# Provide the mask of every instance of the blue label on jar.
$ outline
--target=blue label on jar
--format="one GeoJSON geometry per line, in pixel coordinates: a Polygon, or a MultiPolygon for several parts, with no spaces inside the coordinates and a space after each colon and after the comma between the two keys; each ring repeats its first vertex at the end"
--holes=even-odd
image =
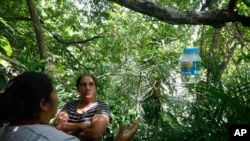
{"type": "Polygon", "coordinates": [[[193,66],[192,62],[182,62],[181,65],[181,74],[186,75],[191,75],[192,70],[192,66],[193,66]]]}
{"type": "Polygon", "coordinates": [[[195,61],[191,62],[182,62],[181,65],[181,74],[184,75],[200,75],[201,69],[201,61],[195,61]]]}
{"type": "Polygon", "coordinates": [[[192,72],[193,70],[192,74],[195,75],[200,75],[201,71],[201,61],[193,61],[193,68],[192,72]]]}

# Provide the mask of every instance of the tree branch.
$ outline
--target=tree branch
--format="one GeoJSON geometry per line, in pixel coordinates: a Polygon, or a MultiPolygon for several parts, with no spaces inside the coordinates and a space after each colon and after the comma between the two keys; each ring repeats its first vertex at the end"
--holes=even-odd
{"type": "Polygon", "coordinates": [[[180,24],[201,25],[209,25],[215,27],[221,27],[225,25],[225,23],[233,22],[234,23],[242,23],[243,26],[250,26],[250,17],[247,17],[243,15],[238,15],[237,11],[231,10],[234,6],[237,0],[231,0],[227,8],[231,9],[229,14],[228,9],[215,9],[204,11],[186,10],[188,11],[180,11],[166,7],[159,6],[156,4],[148,1],[132,0],[108,0],[108,1],[116,3],[122,6],[130,9],[135,11],[155,18],[166,23],[173,24],[180,24]]]}
{"type": "MultiPolygon", "coordinates": [[[[18,16],[15,17],[5,16],[4,15],[1,17],[7,21],[32,21],[32,19],[28,17],[20,16],[16,17],[18,16]]],[[[40,20],[40,23],[43,24],[44,24],[44,21],[40,20]]]]}
{"type": "Polygon", "coordinates": [[[41,24],[40,22],[38,13],[36,8],[35,1],[33,0],[26,0],[26,3],[28,7],[29,11],[32,21],[36,36],[38,44],[39,52],[42,59],[47,59],[47,53],[45,49],[45,42],[43,37],[43,33],[41,28],[41,24]]]}
{"type": "Polygon", "coordinates": [[[96,36],[83,40],[76,41],[70,40],[65,40],[63,39],[57,35],[53,33],[52,34],[52,35],[56,41],[62,44],[67,45],[82,44],[92,41],[99,38],[103,38],[107,36],[97,35],[96,36]]]}
{"type": "Polygon", "coordinates": [[[5,55],[0,53],[0,58],[9,62],[11,62],[9,63],[20,68],[24,68],[22,69],[28,70],[26,66],[23,64],[22,64],[19,62],[13,59],[12,59],[5,55]]]}

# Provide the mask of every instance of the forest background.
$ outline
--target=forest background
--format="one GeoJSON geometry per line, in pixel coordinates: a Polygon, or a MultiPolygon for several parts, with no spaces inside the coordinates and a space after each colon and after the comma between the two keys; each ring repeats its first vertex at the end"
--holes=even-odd
{"type": "Polygon", "coordinates": [[[167,140],[174,141],[229,141],[228,129],[230,124],[250,124],[250,87],[249,80],[250,68],[249,64],[250,58],[250,28],[250,13],[249,8],[250,4],[249,0],[174,0],[153,0],[147,1],[137,0],[27,0],[0,0],[0,86],[2,91],[9,79],[25,71],[42,71],[48,73],[54,80],[60,100],[60,107],[66,102],[73,99],[77,99],[78,95],[75,89],[75,83],[77,76],[85,72],[91,73],[97,76],[99,83],[97,98],[109,103],[113,119],[105,135],[105,141],[110,141],[117,132],[119,124],[123,122],[128,123],[137,118],[140,122],[140,127],[133,141],[163,141],[167,140]],[[180,58],[185,47],[199,47],[202,60],[202,73],[200,83],[184,87],[180,82],[180,58]]]}

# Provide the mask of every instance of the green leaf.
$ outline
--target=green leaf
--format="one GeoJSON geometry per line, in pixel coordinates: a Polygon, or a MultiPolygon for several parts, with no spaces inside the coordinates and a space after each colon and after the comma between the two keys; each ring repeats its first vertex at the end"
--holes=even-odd
{"type": "Polygon", "coordinates": [[[1,36],[0,37],[0,46],[5,52],[7,56],[10,56],[12,53],[12,49],[8,41],[5,37],[1,36]]]}
{"type": "Polygon", "coordinates": [[[5,67],[7,67],[11,65],[10,63],[2,59],[0,59],[0,64],[4,66],[5,67]]]}
{"type": "Polygon", "coordinates": [[[249,8],[250,6],[250,0],[243,0],[244,4],[248,6],[249,8]]]}

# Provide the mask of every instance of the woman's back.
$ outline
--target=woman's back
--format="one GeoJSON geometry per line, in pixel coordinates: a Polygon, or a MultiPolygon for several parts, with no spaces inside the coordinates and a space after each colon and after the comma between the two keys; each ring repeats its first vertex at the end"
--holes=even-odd
{"type": "Polygon", "coordinates": [[[63,132],[57,130],[53,127],[48,125],[36,124],[32,125],[28,125],[14,126],[7,126],[7,125],[0,128],[0,140],[3,141],[79,141],[76,137],[66,134],[63,132]]]}

